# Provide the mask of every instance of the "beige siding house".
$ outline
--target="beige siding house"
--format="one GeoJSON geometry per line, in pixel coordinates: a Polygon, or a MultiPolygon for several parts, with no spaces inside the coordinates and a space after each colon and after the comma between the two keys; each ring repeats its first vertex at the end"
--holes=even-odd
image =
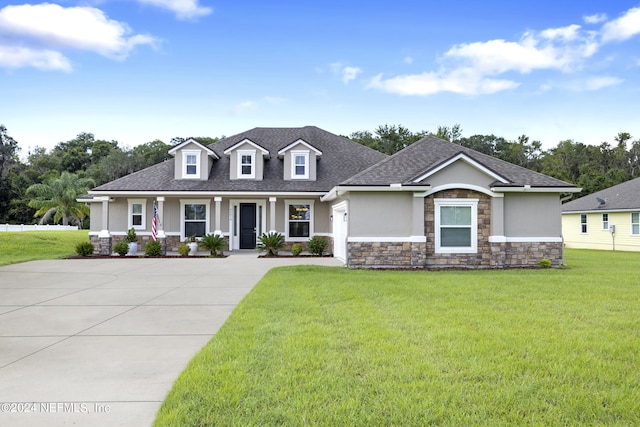
{"type": "Polygon", "coordinates": [[[640,177],[564,204],[562,210],[563,235],[567,247],[606,250],[640,251],[640,177]]]}
{"type": "Polygon", "coordinates": [[[110,254],[115,242],[123,238],[130,227],[136,229],[142,247],[150,239],[153,204],[157,206],[159,239],[167,250],[173,250],[188,237],[214,233],[226,237],[229,252],[255,248],[258,236],[263,232],[276,231],[282,233],[289,246],[296,242],[306,243],[310,237],[318,235],[328,239],[330,252],[351,267],[390,267],[413,268],[530,266],[547,257],[556,265],[562,262],[562,234],[560,194],[579,191],[575,186],[431,136],[424,138],[391,157],[313,126],[301,128],[256,128],[206,146],[191,138],[170,149],[173,159],[92,189],[85,201],[91,204],[91,237],[101,253],[110,254]]]}

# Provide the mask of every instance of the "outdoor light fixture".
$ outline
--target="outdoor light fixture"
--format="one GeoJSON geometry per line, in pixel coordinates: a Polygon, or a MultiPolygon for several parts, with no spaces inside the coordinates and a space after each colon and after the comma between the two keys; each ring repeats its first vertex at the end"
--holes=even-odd
{"type": "Polygon", "coordinates": [[[347,213],[346,211],[343,215],[343,221],[346,222],[347,220],[347,213]]]}

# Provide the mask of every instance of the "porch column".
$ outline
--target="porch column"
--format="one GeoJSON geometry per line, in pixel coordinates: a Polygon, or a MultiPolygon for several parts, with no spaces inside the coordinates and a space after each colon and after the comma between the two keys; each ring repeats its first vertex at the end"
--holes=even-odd
{"type": "Polygon", "coordinates": [[[98,235],[98,245],[97,250],[98,254],[103,255],[111,255],[112,249],[112,238],[110,233],[108,223],[109,225],[109,208],[110,196],[100,196],[95,199],[102,201],[102,221],[101,230],[98,235]]]}
{"type": "Polygon", "coordinates": [[[276,204],[277,198],[275,197],[269,197],[270,209],[270,217],[269,224],[270,232],[276,232],[276,204]]]}
{"type": "Polygon", "coordinates": [[[164,206],[165,196],[159,196],[156,198],[157,204],[157,213],[158,217],[157,232],[157,239],[165,239],[166,235],[164,230],[163,221],[164,206]]]}
{"type": "Polygon", "coordinates": [[[221,225],[221,207],[222,197],[214,197],[215,207],[215,227],[214,234],[222,236],[221,225]]]}

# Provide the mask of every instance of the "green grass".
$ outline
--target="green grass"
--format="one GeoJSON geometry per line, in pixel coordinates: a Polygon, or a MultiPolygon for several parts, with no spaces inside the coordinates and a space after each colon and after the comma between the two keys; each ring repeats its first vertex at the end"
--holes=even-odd
{"type": "Polygon", "coordinates": [[[82,241],[88,241],[88,230],[78,230],[76,231],[36,231],[14,232],[0,232],[0,266],[5,265],[28,261],[54,259],[75,255],[75,244],[82,241]]]}
{"type": "Polygon", "coordinates": [[[271,270],[238,307],[216,336],[200,351],[177,380],[158,414],[155,426],[351,425],[640,425],[640,285],[638,281],[640,254],[634,253],[567,250],[568,269],[489,271],[354,271],[340,268],[290,267],[271,270]]]}

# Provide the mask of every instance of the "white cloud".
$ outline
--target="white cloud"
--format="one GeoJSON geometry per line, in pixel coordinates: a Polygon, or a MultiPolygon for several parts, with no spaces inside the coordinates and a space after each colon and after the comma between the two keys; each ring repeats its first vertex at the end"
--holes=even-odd
{"type": "Polygon", "coordinates": [[[409,56],[408,56],[404,58],[404,62],[407,64],[412,64],[414,62],[414,58],[413,58],[409,56]]]}
{"type": "Polygon", "coordinates": [[[335,75],[340,76],[344,84],[348,84],[348,83],[356,78],[358,74],[359,74],[363,71],[360,67],[344,66],[341,62],[337,62],[329,65],[330,71],[335,75]]]}
{"type": "Polygon", "coordinates": [[[507,80],[484,78],[482,74],[468,68],[460,69],[448,74],[444,73],[427,72],[420,74],[406,75],[385,79],[380,75],[375,76],[369,83],[368,87],[379,89],[386,92],[402,95],[430,95],[442,92],[448,92],[471,95],[490,94],[517,87],[519,83],[507,80]]]}
{"type": "Polygon", "coordinates": [[[586,80],[583,86],[585,90],[592,91],[598,90],[606,87],[618,85],[624,81],[622,79],[615,77],[603,76],[598,77],[593,77],[586,80]]]}
{"type": "MultiPolygon", "coordinates": [[[[44,3],[36,5],[7,6],[0,10],[0,35],[7,39],[18,39],[25,52],[30,52],[33,57],[49,58],[50,64],[65,64],[59,60],[64,57],[58,50],[73,49],[91,51],[112,59],[121,60],[125,59],[136,45],[150,45],[154,47],[158,41],[153,36],[137,34],[131,36],[132,30],[125,24],[108,18],[101,10],[90,7],[75,7],[65,8],[55,4],[44,3]]],[[[69,69],[69,63],[66,59],[66,64],[48,69],[69,69]]],[[[25,64],[32,64],[34,61],[26,61],[25,64]]],[[[12,43],[12,47],[19,43],[12,43]]],[[[8,50],[6,44],[3,49],[8,50]]],[[[1,67],[5,62],[0,62],[1,67]]]]}
{"type": "Polygon", "coordinates": [[[211,14],[214,11],[208,7],[203,7],[198,4],[198,0],[137,0],[139,3],[151,5],[165,9],[175,13],[178,19],[193,19],[211,14]]]}
{"type": "Polygon", "coordinates": [[[588,24],[595,24],[606,21],[608,19],[607,15],[603,13],[599,13],[599,14],[584,16],[583,17],[584,22],[588,24]]]}
{"type": "Polygon", "coordinates": [[[573,25],[536,31],[525,32],[519,40],[513,41],[499,39],[454,45],[444,54],[440,68],[419,74],[401,75],[384,79],[381,74],[371,80],[368,87],[402,95],[427,95],[444,92],[475,95],[495,93],[516,88],[521,84],[512,78],[503,78],[502,75],[508,73],[528,74],[538,70],[556,70],[566,73],[572,73],[583,69],[586,61],[599,50],[598,32],[582,30],[580,25],[573,25]]]}
{"type": "Polygon", "coordinates": [[[249,100],[247,101],[241,102],[236,105],[233,109],[233,113],[236,115],[242,115],[257,108],[257,104],[253,101],[249,100]]]}
{"type": "Polygon", "coordinates": [[[44,70],[50,70],[71,71],[72,67],[68,59],[58,52],[47,50],[36,50],[23,47],[9,46],[4,46],[0,45],[0,65],[9,68],[13,68],[32,67],[44,70]]]}
{"type": "Polygon", "coordinates": [[[602,40],[603,42],[627,40],[635,35],[640,34],[640,7],[629,9],[627,12],[617,19],[607,22],[602,28],[602,40]]]}

